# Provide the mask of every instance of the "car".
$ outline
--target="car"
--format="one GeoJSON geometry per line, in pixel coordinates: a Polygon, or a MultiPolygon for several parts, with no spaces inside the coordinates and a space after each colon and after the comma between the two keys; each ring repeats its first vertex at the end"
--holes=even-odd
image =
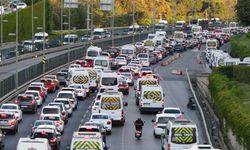
{"type": "Polygon", "coordinates": [[[19,9],[23,9],[27,7],[27,4],[23,2],[20,2],[16,4],[16,8],[19,9]]]}
{"type": "Polygon", "coordinates": [[[35,100],[37,101],[37,105],[40,106],[43,104],[43,99],[40,95],[39,91],[32,90],[28,90],[24,92],[26,93],[24,94],[29,94],[27,95],[31,94],[29,95],[34,95],[35,100]]]}
{"type": "Polygon", "coordinates": [[[175,107],[166,107],[162,110],[162,114],[171,114],[175,116],[175,118],[181,118],[183,114],[180,109],[181,108],[175,107]]]}
{"type": "Polygon", "coordinates": [[[3,130],[8,130],[12,132],[14,134],[16,134],[18,131],[18,122],[17,118],[16,118],[14,113],[10,112],[0,112],[0,129],[3,130]]]}
{"type": "Polygon", "coordinates": [[[138,73],[140,69],[139,65],[138,64],[134,64],[130,63],[126,66],[129,68],[130,68],[130,69],[133,73],[134,75],[138,75],[138,73]]]}
{"type": "MultiPolygon", "coordinates": [[[[102,93],[98,92],[94,100],[95,101],[100,101],[100,100],[102,93]]],[[[100,91],[102,89],[101,87],[100,91]]]]}
{"type": "Polygon", "coordinates": [[[54,84],[52,79],[44,78],[43,79],[42,77],[41,82],[44,83],[46,88],[47,88],[48,92],[53,93],[56,91],[56,85],[54,84]]]}
{"type": "Polygon", "coordinates": [[[40,118],[41,120],[44,116],[45,115],[58,115],[62,116],[59,106],[44,106],[41,111],[40,118]]]}
{"type": "Polygon", "coordinates": [[[103,123],[104,126],[107,132],[107,133],[111,134],[112,132],[112,123],[111,119],[109,115],[104,113],[92,113],[92,114],[90,118],[90,122],[98,122],[103,123]]]}
{"type": "Polygon", "coordinates": [[[142,42],[137,42],[136,44],[135,42],[135,47],[138,49],[143,49],[144,47],[144,43],[142,42]]]}
{"type": "Polygon", "coordinates": [[[100,101],[95,101],[92,107],[92,113],[98,113],[99,111],[99,109],[100,101]]]}
{"type": "Polygon", "coordinates": [[[22,150],[27,149],[25,150],[29,149],[27,150],[32,149],[30,150],[34,149],[39,150],[37,149],[42,150],[51,150],[51,145],[50,147],[48,139],[42,138],[36,138],[34,139],[27,137],[28,138],[24,137],[20,137],[17,145],[17,149],[15,150],[22,150]]]}
{"type": "Polygon", "coordinates": [[[49,106],[58,106],[60,109],[62,116],[61,114],[62,119],[66,125],[68,123],[69,115],[67,111],[66,112],[66,108],[64,104],[65,103],[52,102],[47,105],[49,106]]]}
{"type": "Polygon", "coordinates": [[[0,108],[0,112],[12,112],[20,123],[22,120],[22,111],[19,106],[18,104],[14,104],[6,103],[7,104],[2,104],[0,108]]]}
{"type": "Polygon", "coordinates": [[[153,72],[151,68],[149,67],[143,67],[140,71],[138,75],[138,78],[142,78],[142,77],[147,75],[148,74],[153,74],[153,72]]]}
{"type": "Polygon", "coordinates": [[[59,89],[60,85],[60,83],[56,75],[45,75],[44,78],[52,79],[53,83],[56,85],[56,89],[59,89]]]}
{"type": "Polygon", "coordinates": [[[121,75],[125,77],[127,82],[130,86],[133,86],[134,84],[134,78],[131,72],[127,73],[121,73],[121,75]]]}
{"type": "Polygon", "coordinates": [[[126,80],[127,79],[121,79],[119,80],[118,91],[123,93],[125,95],[129,95],[129,85],[126,80]]]}
{"type": "Polygon", "coordinates": [[[157,114],[156,117],[156,119],[151,121],[154,123],[154,129],[153,134],[155,138],[159,137],[163,134],[165,133],[166,124],[167,125],[169,120],[173,120],[175,119],[175,115],[171,114],[157,114]]]}
{"type": "Polygon", "coordinates": [[[63,103],[65,106],[65,108],[69,115],[70,118],[72,115],[73,110],[72,105],[70,100],[66,98],[57,98],[53,100],[55,101],[53,102],[58,103],[63,103]]]}
{"type": "Polygon", "coordinates": [[[64,132],[64,122],[61,117],[61,115],[55,114],[46,114],[48,115],[44,115],[41,119],[42,120],[49,120],[54,121],[55,124],[58,130],[62,133],[64,132]]]}
{"type": "Polygon", "coordinates": [[[32,86],[42,86],[43,90],[45,91],[45,95],[47,95],[47,88],[46,88],[44,83],[40,82],[33,82],[29,85],[32,86]]]}
{"type": "Polygon", "coordinates": [[[84,132],[84,129],[85,131],[87,127],[91,127],[93,130],[95,127],[95,130],[99,130],[98,133],[99,131],[102,135],[106,135],[106,130],[103,124],[104,123],[98,122],[93,122],[87,121],[89,122],[86,122],[82,125],[79,126],[78,131],[79,132],[84,132]]]}
{"type": "Polygon", "coordinates": [[[176,45],[175,43],[174,50],[176,52],[183,52],[184,51],[184,47],[181,43],[177,43],[176,45]]]}
{"type": "Polygon", "coordinates": [[[31,135],[32,139],[40,138],[44,138],[49,140],[49,143],[52,149],[59,150],[60,148],[60,136],[58,136],[55,130],[51,129],[36,129],[32,135],[32,137],[31,135]]]}
{"type": "Polygon", "coordinates": [[[126,66],[127,65],[127,61],[125,57],[116,57],[114,63],[116,62],[118,65],[119,66],[126,66]]]}
{"type": "Polygon", "coordinates": [[[108,52],[110,54],[111,58],[115,58],[119,55],[121,51],[120,48],[116,47],[110,47],[105,51],[108,52]]]}
{"type": "Polygon", "coordinates": [[[70,100],[70,103],[73,109],[73,110],[77,109],[77,104],[78,102],[75,96],[75,93],[71,91],[61,91],[57,94],[57,98],[65,98],[70,100]]]}
{"type": "Polygon", "coordinates": [[[63,85],[64,87],[67,86],[68,83],[67,82],[68,73],[66,72],[57,72],[56,75],[60,83],[60,85],[63,85]]]}
{"type": "MultiPolygon", "coordinates": [[[[44,102],[47,96],[47,90],[46,90],[41,86],[28,86],[27,90],[34,90],[39,91],[40,95],[43,99],[44,102]]],[[[45,85],[45,87],[46,87],[46,86],[45,85]]]]}
{"type": "Polygon", "coordinates": [[[86,90],[82,84],[71,84],[67,87],[74,88],[76,92],[76,97],[77,99],[81,99],[82,100],[86,98],[87,96],[86,90]]]}
{"type": "Polygon", "coordinates": [[[34,113],[38,112],[37,111],[37,107],[38,107],[37,101],[35,99],[34,95],[23,94],[19,94],[14,102],[14,103],[19,105],[21,110],[24,111],[30,111],[34,113]]]}
{"type": "MultiPolygon", "coordinates": [[[[36,130],[38,126],[43,125],[50,125],[51,126],[52,125],[56,127],[55,123],[53,122],[55,121],[47,120],[36,120],[32,126],[31,131],[31,133],[32,135],[35,130],[35,128],[36,130]]],[[[58,132],[58,129],[57,130],[58,132]]]]}
{"type": "MultiPolygon", "coordinates": [[[[61,133],[58,130],[55,124],[49,125],[48,124],[45,124],[45,125],[39,125],[39,126],[37,126],[37,128],[35,130],[39,130],[39,129],[51,129],[54,130],[57,136],[61,136],[61,133]]],[[[46,120],[46,121],[50,121],[50,120],[46,120]]],[[[45,121],[45,120],[44,120],[45,121]]],[[[52,121],[53,122],[53,121],[52,121]]]]}

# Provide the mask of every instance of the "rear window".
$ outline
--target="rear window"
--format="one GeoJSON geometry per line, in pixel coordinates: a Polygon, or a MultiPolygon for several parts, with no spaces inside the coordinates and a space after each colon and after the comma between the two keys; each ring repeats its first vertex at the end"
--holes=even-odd
{"type": "Polygon", "coordinates": [[[108,119],[108,116],[106,115],[92,115],[92,119],[108,119]]]}
{"type": "Polygon", "coordinates": [[[101,108],[105,110],[116,110],[121,109],[121,101],[119,97],[103,97],[101,101],[101,108]]]}
{"type": "Polygon", "coordinates": [[[43,110],[43,114],[58,114],[59,113],[59,109],[55,108],[44,108],[43,110]]]}
{"type": "Polygon", "coordinates": [[[56,116],[47,116],[42,119],[46,120],[59,121],[60,121],[60,118],[56,116]]]}
{"type": "Polygon", "coordinates": [[[73,95],[70,93],[59,93],[58,96],[58,98],[73,98],[73,95]]]}
{"type": "Polygon", "coordinates": [[[61,103],[62,103],[66,105],[69,104],[69,101],[63,101],[57,100],[54,102],[61,103]]]}
{"type": "Polygon", "coordinates": [[[1,109],[17,109],[17,107],[16,106],[8,105],[3,105],[2,104],[1,109]]]}
{"type": "Polygon", "coordinates": [[[96,60],[95,62],[95,66],[99,66],[106,67],[108,66],[108,61],[106,60],[96,60]]]}
{"type": "Polygon", "coordinates": [[[157,121],[159,123],[165,124],[168,123],[169,120],[174,120],[176,118],[172,117],[159,117],[157,121]]]}
{"type": "Polygon", "coordinates": [[[34,133],[34,138],[44,138],[49,139],[53,138],[53,133],[41,132],[38,132],[34,133]]]}
{"type": "Polygon", "coordinates": [[[90,128],[92,127],[88,128],[80,128],[79,127],[78,132],[100,132],[99,129],[95,128],[90,128]]]}
{"type": "Polygon", "coordinates": [[[117,78],[115,78],[109,77],[111,78],[106,77],[108,78],[102,78],[102,85],[107,86],[114,86],[118,84],[117,81],[118,83],[117,78]]]}
{"type": "Polygon", "coordinates": [[[138,54],[138,58],[147,58],[149,56],[146,54],[138,54]]]}
{"type": "Polygon", "coordinates": [[[122,50],[122,54],[133,54],[134,51],[132,50],[122,50]]]}
{"type": "Polygon", "coordinates": [[[42,83],[47,84],[51,84],[52,81],[50,80],[41,80],[42,83]]]}
{"type": "Polygon", "coordinates": [[[25,94],[34,95],[36,97],[40,96],[39,95],[38,93],[32,92],[25,92],[25,94]]]}
{"type": "Polygon", "coordinates": [[[39,91],[42,89],[39,87],[28,87],[28,90],[32,90],[39,91]]]}
{"type": "Polygon", "coordinates": [[[42,125],[53,125],[53,123],[49,121],[37,121],[39,122],[35,122],[34,126],[37,126],[35,127],[42,125]]]}
{"type": "Polygon", "coordinates": [[[180,114],[180,111],[175,109],[167,109],[163,111],[165,112],[164,113],[176,114],[180,114]]]}
{"type": "Polygon", "coordinates": [[[172,128],[171,141],[172,143],[179,144],[192,144],[197,142],[196,132],[196,128],[181,127],[179,128],[172,128]]]}
{"type": "Polygon", "coordinates": [[[17,100],[22,101],[23,101],[27,102],[32,100],[32,97],[30,96],[19,96],[18,95],[17,100]]]}
{"type": "Polygon", "coordinates": [[[94,57],[98,56],[98,52],[96,51],[88,51],[88,56],[93,57],[94,57]]]}

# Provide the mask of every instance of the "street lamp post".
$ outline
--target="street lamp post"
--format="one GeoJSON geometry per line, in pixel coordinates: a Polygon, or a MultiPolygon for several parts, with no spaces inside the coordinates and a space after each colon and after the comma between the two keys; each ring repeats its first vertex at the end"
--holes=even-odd
{"type": "MultiPolygon", "coordinates": [[[[16,81],[15,79],[15,86],[17,91],[18,87],[18,81],[19,83],[18,74],[18,58],[19,60],[18,56],[19,58],[18,47],[18,22],[19,24],[18,19],[18,14],[19,16],[18,12],[18,8],[16,8],[16,34],[15,32],[16,38],[16,58],[15,56],[16,60],[16,70],[15,77],[16,81]]],[[[17,5],[18,7],[18,3],[19,3],[17,0],[17,5]]]]}
{"type": "MultiPolygon", "coordinates": [[[[45,13],[45,5],[46,7],[45,2],[47,0],[43,0],[43,56],[45,59],[45,18],[46,20],[45,13]]],[[[43,63],[43,73],[45,73],[45,63],[43,63]]]]}
{"type": "Polygon", "coordinates": [[[133,9],[133,16],[132,14],[133,18],[133,44],[135,44],[135,0],[133,0],[133,7],[132,5],[133,9]]]}
{"type": "Polygon", "coordinates": [[[1,47],[3,43],[3,13],[2,4],[2,0],[0,1],[1,11],[1,47]]]}

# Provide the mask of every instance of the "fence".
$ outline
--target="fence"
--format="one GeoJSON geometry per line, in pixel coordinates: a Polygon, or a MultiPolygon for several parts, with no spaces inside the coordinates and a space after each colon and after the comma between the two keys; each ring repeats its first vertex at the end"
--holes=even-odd
{"type": "MultiPolygon", "coordinates": [[[[68,51],[67,50],[62,54],[46,60],[45,68],[45,72],[47,72],[62,65],[85,56],[85,52],[89,44],[85,44],[83,47],[79,47],[68,51]]],[[[23,70],[18,72],[18,87],[19,87],[27,83],[31,80],[43,74],[43,65],[42,63],[38,63],[31,66],[23,70]]],[[[0,82],[0,103],[7,96],[11,93],[17,92],[16,91],[16,86],[15,88],[16,81],[15,74],[14,74],[9,77],[1,81],[0,82]]],[[[128,36],[118,37],[114,39],[115,46],[119,46],[127,44],[132,43],[133,39],[133,36],[129,35],[131,36],[128,36]]],[[[100,41],[94,41],[94,45],[97,46],[102,47],[100,48],[105,49],[112,45],[112,41],[113,40],[109,39],[108,40],[100,41]]],[[[147,33],[143,33],[141,34],[136,34],[134,38],[136,42],[137,41],[140,41],[146,38],[147,38],[147,33]]]]}

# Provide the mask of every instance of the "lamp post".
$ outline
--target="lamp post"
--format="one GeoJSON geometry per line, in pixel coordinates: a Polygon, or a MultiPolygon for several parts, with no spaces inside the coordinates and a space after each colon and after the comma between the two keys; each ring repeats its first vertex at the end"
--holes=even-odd
{"type": "Polygon", "coordinates": [[[132,14],[133,20],[133,44],[135,44],[135,0],[133,0],[133,7],[132,5],[133,9],[133,16],[132,14]]]}
{"type": "Polygon", "coordinates": [[[34,17],[34,0],[32,0],[32,17],[31,21],[32,25],[32,52],[34,49],[34,20],[37,20],[38,18],[39,17],[34,17]]]}
{"type": "MultiPolygon", "coordinates": [[[[45,18],[46,20],[45,13],[45,8],[46,6],[45,1],[47,0],[43,0],[43,48],[42,52],[43,54],[43,58],[47,59],[45,57],[45,18]]],[[[45,63],[43,63],[43,73],[45,73],[45,63]]]]}

